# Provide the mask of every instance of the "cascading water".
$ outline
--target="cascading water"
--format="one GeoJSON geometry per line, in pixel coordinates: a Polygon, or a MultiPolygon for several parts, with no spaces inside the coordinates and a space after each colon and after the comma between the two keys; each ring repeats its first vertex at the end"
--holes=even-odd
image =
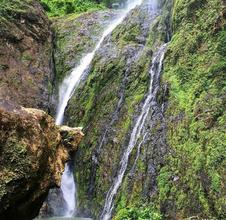
{"type": "Polygon", "coordinates": [[[136,121],[130,137],[129,143],[121,159],[120,167],[118,171],[118,173],[113,182],[113,183],[108,192],[105,200],[105,204],[100,218],[102,220],[108,220],[111,218],[111,214],[114,206],[113,201],[123,180],[124,175],[128,165],[129,157],[132,151],[137,144],[139,137],[140,139],[142,129],[143,129],[149,111],[151,107],[151,102],[155,102],[156,98],[157,90],[156,82],[155,81],[159,82],[159,77],[162,69],[162,65],[166,48],[166,44],[164,44],[154,55],[150,71],[150,79],[151,79],[148,93],[144,103],[140,114],[136,121]]]}
{"type": "Polygon", "coordinates": [[[77,210],[76,191],[76,187],[74,179],[73,172],[72,173],[69,167],[69,166],[68,162],[65,166],[65,169],[63,175],[62,174],[61,188],[63,195],[64,200],[66,204],[66,208],[65,206],[63,215],[66,217],[70,217],[75,215],[77,210]]]}
{"type": "MultiPolygon", "coordinates": [[[[133,0],[127,2],[125,10],[122,10],[118,17],[111,23],[103,33],[102,37],[98,42],[94,50],[82,58],[79,65],[75,68],[73,70],[70,75],[65,78],[59,90],[59,103],[57,108],[56,123],[58,125],[63,123],[65,109],[67,106],[68,102],[73,94],[74,91],[79,84],[80,80],[81,80],[83,75],[91,63],[94,57],[97,50],[99,49],[105,38],[107,36],[120,24],[131,10],[142,3],[142,0],[133,0]]],[[[69,164],[66,164],[64,173],[62,177],[61,188],[63,195],[64,200],[66,204],[65,205],[64,211],[63,215],[67,217],[75,216],[76,212],[76,187],[74,179],[73,174],[69,168],[69,164]]]]}
{"type": "Polygon", "coordinates": [[[75,68],[74,69],[70,75],[64,79],[62,85],[60,86],[59,97],[59,104],[57,110],[56,122],[57,124],[61,124],[63,122],[64,112],[68,102],[73,93],[73,92],[78,85],[82,76],[87,68],[88,68],[93,59],[96,52],[100,47],[106,36],[108,36],[123,20],[130,11],[138,5],[142,4],[142,0],[135,0],[128,3],[126,9],[122,10],[122,12],[107,28],[104,32],[101,38],[93,51],[82,58],[79,65],[75,68]]]}

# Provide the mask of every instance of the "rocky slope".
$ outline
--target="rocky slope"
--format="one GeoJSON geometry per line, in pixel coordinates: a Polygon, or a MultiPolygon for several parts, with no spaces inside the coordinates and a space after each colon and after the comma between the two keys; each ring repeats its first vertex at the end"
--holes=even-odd
{"type": "Polygon", "coordinates": [[[34,0],[27,0],[23,1],[13,0],[3,0],[0,4],[0,116],[0,134],[1,138],[0,145],[0,219],[21,219],[25,220],[34,218],[39,212],[41,206],[47,195],[50,188],[59,187],[65,162],[67,161],[70,153],[75,151],[83,135],[80,129],[56,126],[54,120],[42,110],[48,111],[52,109],[51,99],[55,76],[55,71],[53,53],[54,46],[53,41],[53,34],[50,26],[51,24],[39,2],[34,0]],[[32,108],[38,108],[43,110],[34,109],[32,108]]]}
{"type": "Polygon", "coordinates": [[[58,97],[58,89],[60,85],[63,80],[71,71],[71,70],[80,63],[78,63],[82,56],[89,52],[93,50],[97,41],[100,37],[103,30],[115,16],[118,16],[116,11],[105,10],[103,11],[90,12],[79,14],[73,14],[65,16],[61,18],[57,18],[53,19],[53,24],[52,26],[55,33],[55,49],[54,56],[56,73],[54,83],[54,90],[53,97],[52,101],[57,105],[58,97]]]}
{"type": "MultiPolygon", "coordinates": [[[[53,23],[52,26],[55,32],[55,50],[54,57],[55,63],[56,75],[55,75],[53,100],[56,107],[58,99],[58,91],[59,87],[63,80],[79,62],[80,58],[85,54],[92,51],[94,49],[96,41],[100,38],[104,28],[109,24],[111,20],[117,16],[117,11],[103,10],[105,11],[97,11],[79,14],[73,14],[58,18],[53,19],[53,23]]],[[[54,188],[49,191],[48,196],[40,212],[40,217],[51,217],[56,215],[61,216],[63,212],[62,192],[58,188],[54,188]]]]}
{"type": "Polygon", "coordinates": [[[215,0],[208,1],[202,0],[188,0],[180,1],[176,0],[174,4],[172,19],[173,25],[173,37],[169,45],[164,67],[163,80],[170,85],[169,104],[167,111],[165,115],[167,119],[167,138],[168,142],[171,147],[171,153],[167,158],[167,163],[161,170],[158,183],[160,192],[159,199],[162,211],[166,216],[177,219],[190,216],[194,216],[202,218],[211,218],[224,219],[226,216],[226,194],[225,177],[226,159],[225,161],[226,149],[225,142],[226,138],[225,133],[226,87],[226,50],[225,46],[226,40],[226,2],[215,0]]]}
{"type": "Polygon", "coordinates": [[[56,49],[55,53],[56,69],[57,76],[60,83],[64,77],[77,65],[81,57],[85,54],[91,51],[94,47],[97,40],[100,36],[103,30],[109,23],[117,14],[116,12],[105,10],[107,11],[100,11],[84,13],[79,15],[78,14],[74,14],[66,16],[53,20],[53,28],[56,34],[56,49]]]}
{"type": "Polygon", "coordinates": [[[49,21],[38,1],[32,0],[19,1],[17,0],[1,0],[0,17],[0,82],[0,97],[14,102],[25,107],[41,108],[47,111],[49,106],[50,95],[52,91],[52,84],[54,75],[53,71],[52,48],[52,34],[49,21]]]}
{"type": "Polygon", "coordinates": [[[0,219],[31,219],[36,216],[47,194],[50,187],[60,186],[61,176],[64,169],[64,165],[68,158],[70,152],[76,150],[79,143],[82,139],[83,135],[80,129],[56,126],[53,119],[41,110],[18,107],[9,102],[2,100],[0,102],[0,129],[1,139],[0,144],[1,148],[0,159],[0,219]]]}
{"type": "Polygon", "coordinates": [[[115,176],[120,165],[120,158],[128,142],[134,123],[140,112],[149,84],[149,71],[153,54],[162,43],[169,40],[172,32],[172,39],[168,45],[168,49],[164,63],[163,77],[159,88],[157,104],[149,113],[149,121],[145,126],[148,135],[144,140],[141,150],[137,146],[132,153],[123,183],[115,201],[115,219],[124,219],[139,215],[148,218],[159,219],[164,216],[168,219],[181,219],[193,216],[197,218],[225,218],[225,133],[225,39],[225,1],[211,0],[178,0],[172,1],[166,0],[161,2],[163,7],[161,11],[153,13],[145,7],[134,10],[128,18],[105,41],[102,47],[98,52],[90,68],[89,76],[80,86],[71,100],[67,112],[67,121],[70,126],[78,125],[84,127],[86,135],[77,154],[76,161],[77,165],[75,174],[79,187],[80,212],[98,218],[103,207],[106,194],[115,176]]]}
{"type": "MultiPolygon", "coordinates": [[[[130,135],[136,119],[140,113],[145,95],[148,90],[150,79],[149,71],[154,52],[156,52],[158,48],[167,38],[166,32],[167,26],[164,19],[160,16],[162,12],[152,10],[151,5],[145,3],[142,7],[133,11],[130,15],[105,41],[96,55],[90,70],[87,80],[80,86],[71,100],[67,112],[69,125],[77,124],[84,126],[86,135],[82,143],[78,153],[76,162],[77,168],[75,173],[79,187],[79,197],[81,212],[89,214],[88,209],[97,219],[103,207],[106,194],[111,185],[119,167],[121,155],[128,144],[130,135]]],[[[120,210],[127,202],[133,204],[141,204],[142,196],[145,195],[144,202],[151,196],[156,195],[156,179],[158,166],[163,163],[165,153],[167,152],[167,145],[164,136],[165,131],[162,119],[162,105],[165,100],[160,98],[159,103],[151,111],[149,117],[153,115],[155,125],[146,124],[146,127],[150,132],[145,145],[142,149],[141,155],[139,159],[135,161],[137,152],[136,147],[132,153],[123,187],[116,199],[116,209],[120,210]],[[153,174],[152,178],[146,174],[149,172],[153,174]]],[[[163,93],[168,91],[163,89],[163,93]]]]}
{"type": "MultiPolygon", "coordinates": [[[[225,98],[226,44],[225,23],[226,17],[225,0],[159,0],[160,9],[154,11],[149,3],[154,1],[145,0],[142,6],[132,11],[122,24],[117,27],[111,35],[106,38],[89,69],[89,74],[81,84],[72,98],[67,109],[66,118],[67,125],[84,127],[85,136],[76,154],[76,164],[75,177],[78,184],[79,213],[98,219],[103,208],[106,194],[118,172],[122,155],[128,144],[135,124],[146,98],[151,79],[150,72],[155,53],[162,44],[170,40],[163,65],[161,82],[153,79],[157,94],[148,112],[138,143],[130,155],[127,169],[119,191],[114,201],[113,219],[149,219],[158,220],[162,219],[209,218],[225,219],[226,215],[225,161],[225,98]]],[[[103,29],[116,14],[108,11],[87,13],[79,16],[73,15],[54,20],[53,25],[56,31],[55,58],[55,68],[53,66],[50,24],[37,1],[4,0],[5,6],[0,8],[0,67],[1,75],[0,94],[1,98],[10,100],[26,107],[37,107],[47,110],[49,106],[49,96],[53,90],[57,99],[58,86],[62,80],[78,62],[83,55],[92,50],[103,29]],[[54,69],[57,69],[53,89],[52,86],[54,69]]],[[[64,162],[71,148],[70,138],[72,134],[68,134],[68,127],[62,132],[43,111],[22,108],[1,100],[0,121],[1,136],[0,168],[0,218],[9,219],[19,218],[28,219],[37,214],[48,188],[59,184],[64,162]]],[[[78,136],[73,146],[77,146],[82,135],[79,130],[74,130],[78,136]]]]}

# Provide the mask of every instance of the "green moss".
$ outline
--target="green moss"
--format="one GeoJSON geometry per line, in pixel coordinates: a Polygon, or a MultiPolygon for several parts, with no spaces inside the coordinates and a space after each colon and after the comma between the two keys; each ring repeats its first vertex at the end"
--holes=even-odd
{"type": "Polygon", "coordinates": [[[77,14],[84,12],[97,10],[105,8],[103,4],[97,4],[94,2],[90,0],[82,0],[84,1],[78,0],[66,0],[68,1],[60,0],[51,1],[49,0],[41,0],[41,3],[44,8],[50,17],[62,16],[73,13],[79,13],[77,14]]]}
{"type": "Polygon", "coordinates": [[[9,68],[10,67],[6,64],[0,64],[0,70],[5,70],[9,68]]]}
{"type": "Polygon", "coordinates": [[[56,41],[55,60],[56,68],[55,87],[58,88],[60,84],[63,80],[67,74],[69,74],[74,67],[78,65],[81,58],[87,53],[91,51],[94,47],[96,42],[96,38],[101,34],[104,27],[102,23],[104,21],[107,23],[111,16],[106,10],[101,12],[94,12],[76,13],[72,14],[59,18],[55,18],[53,21],[53,26],[55,30],[56,34],[56,41]]]}
{"type": "Polygon", "coordinates": [[[165,167],[161,169],[161,172],[159,176],[158,177],[158,181],[159,195],[159,199],[164,201],[165,200],[168,198],[168,194],[170,191],[170,182],[172,174],[170,170],[169,171],[167,167],[165,167]]]}
{"type": "MultiPolygon", "coordinates": [[[[223,172],[225,165],[225,90],[225,33],[222,12],[223,4],[216,0],[176,0],[174,4],[172,22],[174,34],[167,51],[164,67],[163,83],[169,84],[170,88],[169,103],[166,115],[166,119],[168,131],[167,136],[168,143],[171,148],[171,153],[167,156],[165,164],[157,169],[161,170],[158,179],[158,196],[152,198],[156,203],[154,209],[146,199],[141,200],[147,169],[146,160],[138,159],[136,178],[131,185],[130,173],[126,175],[122,185],[122,189],[117,197],[115,206],[116,214],[115,219],[161,219],[160,209],[167,218],[174,214],[184,218],[195,215],[205,218],[213,216],[219,218],[225,215],[224,207],[225,201],[225,176],[223,172]]],[[[166,40],[166,29],[170,27],[170,12],[166,12],[163,17],[159,17],[152,24],[143,49],[138,59],[129,66],[129,73],[126,77],[126,82],[122,82],[128,69],[127,58],[127,48],[131,48],[135,51],[139,51],[140,42],[138,37],[144,32],[138,23],[128,22],[119,26],[112,34],[108,42],[110,50],[109,54],[100,52],[95,56],[86,82],[82,83],[71,100],[67,111],[70,116],[68,121],[71,126],[83,126],[86,135],[80,147],[76,175],[79,186],[79,199],[83,208],[91,208],[94,216],[98,216],[99,212],[103,205],[105,194],[112,182],[110,177],[115,175],[115,171],[119,163],[122,147],[127,143],[134,117],[138,114],[140,105],[148,89],[149,79],[149,71],[152,53],[160,43],[166,40]],[[111,124],[120,96],[123,92],[123,103],[117,115],[117,119],[111,124]],[[107,131],[105,147],[100,149],[101,153],[97,150],[102,140],[105,131],[107,131]],[[95,175],[94,192],[90,195],[90,185],[93,175],[95,175]],[[93,155],[98,155],[97,165],[94,162],[93,155]],[[93,197],[91,202],[89,196],[93,197]]],[[[67,43],[67,39],[65,36],[57,47],[64,48],[67,43]]],[[[131,156],[131,161],[135,158],[135,150],[131,156]]],[[[158,122],[153,130],[157,131],[159,126],[158,122]]],[[[142,14],[141,20],[147,18],[142,14]]],[[[135,11],[133,16],[138,16],[135,11]]],[[[130,161],[129,168],[132,166],[130,161]]]]}
{"type": "Polygon", "coordinates": [[[27,0],[23,1],[17,0],[2,0],[0,4],[0,17],[1,19],[12,18],[15,14],[16,13],[25,13],[27,10],[28,9],[32,10],[32,7],[28,5],[33,1],[31,0],[27,0]]]}
{"type": "Polygon", "coordinates": [[[119,211],[113,219],[116,220],[148,220],[146,219],[155,220],[161,220],[162,218],[161,214],[152,207],[148,207],[148,205],[142,205],[144,206],[132,207],[127,207],[119,210],[119,211]]]}
{"type": "Polygon", "coordinates": [[[22,54],[21,61],[24,62],[28,62],[33,60],[33,58],[28,54],[24,54],[23,56],[22,54]]]}
{"type": "MultiPolygon", "coordinates": [[[[135,119],[139,113],[144,97],[148,90],[150,79],[149,73],[153,52],[156,48],[153,46],[162,43],[162,34],[155,36],[157,43],[150,44],[145,38],[152,34],[153,26],[149,27],[148,18],[146,13],[139,13],[136,9],[130,18],[122,24],[118,26],[112,34],[107,44],[102,47],[95,57],[91,65],[88,77],[85,82],[81,83],[75,94],[71,99],[67,111],[69,126],[83,126],[84,130],[85,136],[80,146],[76,162],[77,168],[76,175],[79,186],[79,192],[80,207],[87,208],[92,212],[93,216],[99,216],[101,210],[105,199],[105,195],[112,183],[111,177],[116,176],[115,172],[120,162],[122,151],[128,143],[129,136],[135,119]],[[118,109],[119,100],[123,101],[118,109]],[[143,21],[148,26],[143,27],[143,21]],[[102,140],[104,144],[101,147],[102,140]]],[[[125,213],[128,207],[133,207],[142,200],[142,194],[144,189],[140,186],[143,182],[147,167],[145,160],[139,160],[137,164],[138,170],[136,182],[131,185],[131,179],[127,173],[122,185],[122,187],[115,201],[115,208],[117,213],[124,209],[125,213]],[[127,196],[129,192],[132,196],[127,196]]],[[[135,209],[134,213],[138,213],[140,219],[148,219],[148,216],[157,216],[152,219],[159,219],[159,212],[157,208],[152,213],[151,209],[144,208],[149,206],[145,197],[145,206],[135,209]]],[[[136,148],[131,156],[131,161],[129,161],[128,171],[131,167],[136,155],[136,148]]],[[[163,23],[154,22],[158,24],[155,28],[163,23]]]]}
{"type": "Polygon", "coordinates": [[[159,189],[159,199],[160,203],[163,207],[170,203],[175,205],[177,212],[184,216],[198,215],[208,217],[213,216],[220,218],[226,214],[223,210],[225,202],[225,192],[223,184],[225,181],[225,176],[222,172],[226,164],[225,159],[225,139],[224,128],[221,123],[225,120],[225,99],[223,94],[225,93],[225,73],[224,22],[221,14],[223,7],[221,2],[213,0],[209,1],[189,0],[184,1],[176,0],[174,6],[173,22],[174,28],[174,33],[173,38],[169,45],[165,63],[164,78],[170,85],[169,107],[167,111],[167,116],[172,118],[168,122],[168,141],[172,149],[172,154],[167,157],[167,164],[162,168],[158,179],[159,189]],[[218,20],[222,21],[216,26],[218,20]]]}

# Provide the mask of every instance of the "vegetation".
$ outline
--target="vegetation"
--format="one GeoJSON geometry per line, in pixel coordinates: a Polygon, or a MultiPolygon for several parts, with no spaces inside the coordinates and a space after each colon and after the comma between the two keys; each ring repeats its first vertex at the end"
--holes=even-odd
{"type": "Polygon", "coordinates": [[[50,16],[61,16],[72,13],[79,13],[88,11],[93,10],[104,8],[104,5],[102,4],[96,4],[95,2],[88,0],[66,0],[68,1],[62,0],[53,0],[55,1],[49,0],[41,0],[42,5],[49,15],[50,16]]]}
{"type": "Polygon", "coordinates": [[[62,16],[68,14],[74,13],[78,13],[96,10],[105,8],[106,7],[110,7],[114,6],[114,3],[119,4],[119,2],[123,2],[124,1],[114,0],[40,0],[42,5],[49,15],[50,16],[62,16]]]}
{"type": "MultiPolygon", "coordinates": [[[[173,38],[169,44],[165,60],[162,84],[166,83],[170,86],[169,105],[166,114],[166,119],[168,127],[167,139],[172,152],[167,156],[165,166],[159,167],[160,171],[158,178],[158,196],[152,199],[159,205],[156,212],[150,211],[147,204],[146,209],[135,205],[140,199],[142,192],[142,182],[137,178],[140,176],[133,177],[133,184],[128,176],[124,180],[121,191],[116,199],[115,209],[116,213],[115,219],[155,219],[151,214],[156,213],[156,219],[161,219],[160,211],[165,218],[171,218],[174,214],[185,218],[191,216],[224,218],[225,214],[224,208],[225,200],[225,142],[225,72],[226,68],[225,51],[225,25],[222,11],[223,7],[221,2],[214,0],[209,1],[193,0],[177,0],[174,4],[172,19],[173,38]]],[[[113,59],[101,58],[97,56],[85,86],[78,90],[77,98],[73,97],[69,108],[71,125],[78,124],[90,129],[85,130],[86,136],[81,146],[82,157],[86,161],[79,164],[86,173],[78,170],[77,175],[80,186],[80,197],[87,204],[87,185],[89,186],[89,177],[91,170],[90,158],[95,146],[98,145],[101,127],[105,123],[109,121],[107,117],[117,103],[114,93],[119,86],[125,61],[123,57],[113,59]]],[[[139,68],[139,61],[129,75],[128,86],[125,92],[126,96],[118,124],[112,126],[115,131],[113,135],[118,144],[106,143],[96,173],[96,186],[95,205],[93,209],[98,210],[102,205],[102,194],[108,190],[109,176],[113,176],[112,169],[118,162],[119,146],[123,145],[125,136],[130,130],[132,121],[131,115],[136,114],[134,110],[141,101],[146,90],[147,83],[146,68],[139,68]],[[140,80],[133,78],[135,73],[139,73],[140,80]]],[[[128,20],[126,28],[123,24],[111,36],[117,40],[117,46],[122,50],[125,45],[134,45],[139,34],[139,25],[130,24],[128,20]]],[[[148,42],[149,50],[157,41],[161,41],[166,38],[158,32],[163,26],[158,26],[162,21],[157,19],[152,28],[156,29],[156,33],[150,32],[148,42]]],[[[145,175],[146,169],[146,164],[140,160],[138,166],[138,175],[145,175]]],[[[164,16],[169,19],[169,13],[164,16]]],[[[141,58],[144,63],[148,60],[141,58]]],[[[143,57],[148,57],[145,52],[143,57]]]]}
{"type": "MultiPolygon", "coordinates": [[[[105,196],[115,176],[120,163],[121,156],[128,143],[133,124],[138,115],[150,82],[149,70],[153,54],[160,44],[169,39],[166,35],[167,30],[172,30],[172,38],[168,45],[168,50],[165,56],[163,73],[159,92],[158,101],[161,106],[167,101],[168,105],[164,117],[164,126],[162,120],[153,118],[157,107],[149,118],[150,124],[145,125],[146,133],[151,136],[143,143],[136,161],[137,148],[131,153],[127,171],[120,189],[115,199],[113,220],[143,220],[184,219],[192,216],[202,219],[224,219],[226,215],[225,207],[226,201],[225,177],[226,160],[225,131],[226,117],[225,98],[226,90],[225,79],[226,65],[226,26],[225,22],[226,14],[223,1],[215,0],[161,0],[165,5],[161,15],[149,20],[151,14],[146,14],[144,8],[134,10],[132,15],[124,20],[104,43],[95,56],[91,66],[86,80],[80,84],[68,105],[66,115],[67,123],[72,126],[83,126],[85,135],[76,156],[76,168],[75,175],[78,183],[79,205],[82,211],[87,211],[97,218],[103,207],[105,196]]],[[[100,35],[115,12],[111,11],[79,14],[85,12],[113,7],[115,3],[122,2],[114,0],[39,0],[50,17],[63,16],[53,21],[56,34],[55,51],[56,87],[78,62],[83,55],[91,51],[100,35]]],[[[3,19],[6,23],[12,18],[23,24],[27,24],[20,17],[29,7],[30,0],[2,0],[0,4],[0,23],[3,19]]],[[[24,157],[26,153],[24,146],[10,139],[10,149],[18,151],[16,160],[24,157]]],[[[26,67],[32,67],[31,62],[36,59],[25,51],[21,56],[20,60],[26,67]]],[[[15,72],[14,77],[7,79],[11,87],[19,88],[22,80],[18,80],[19,72],[15,72]]],[[[27,78],[25,82],[34,88],[35,80],[27,78]]],[[[9,69],[8,63],[1,63],[0,70],[5,70],[9,69]]],[[[30,14],[23,19],[32,18],[30,14]]],[[[15,43],[23,40],[19,39],[15,43]]]]}
{"type": "Polygon", "coordinates": [[[27,10],[31,10],[32,7],[29,7],[29,2],[30,4],[31,0],[26,0],[22,1],[18,0],[1,0],[0,3],[0,22],[5,19],[8,18],[12,17],[15,12],[18,13],[22,13],[26,11],[27,10]]]}
{"type": "Polygon", "coordinates": [[[220,219],[225,217],[225,192],[225,170],[226,162],[225,158],[226,152],[225,139],[226,141],[225,128],[226,121],[225,96],[226,89],[225,80],[226,63],[225,54],[225,44],[226,40],[225,29],[225,21],[223,17],[223,2],[214,0],[207,1],[203,0],[188,0],[184,1],[178,0],[174,4],[173,23],[174,35],[168,49],[165,63],[164,80],[170,84],[170,88],[169,107],[167,111],[168,123],[168,141],[172,149],[172,153],[167,158],[167,165],[162,168],[158,178],[159,194],[159,200],[162,207],[173,207],[183,216],[198,215],[204,217],[216,217],[220,219]]]}
{"type": "MultiPolygon", "coordinates": [[[[71,116],[68,122],[71,126],[83,126],[86,135],[81,145],[77,165],[76,177],[79,184],[79,196],[83,209],[91,207],[93,214],[97,216],[103,206],[104,194],[108,189],[120,158],[121,148],[125,143],[133,122],[133,116],[137,114],[139,104],[143,99],[148,87],[148,69],[154,48],[166,39],[165,30],[172,25],[173,37],[168,46],[168,51],[165,58],[162,85],[169,85],[169,105],[165,116],[168,130],[167,140],[172,152],[166,157],[165,164],[158,167],[158,195],[150,199],[156,203],[155,209],[151,207],[146,196],[144,206],[140,206],[143,193],[143,183],[147,178],[147,162],[139,158],[136,175],[131,182],[131,177],[126,176],[116,199],[115,208],[115,220],[128,219],[154,219],[171,218],[176,215],[182,218],[197,216],[204,218],[211,217],[223,218],[225,214],[225,178],[224,171],[226,166],[225,161],[225,107],[226,35],[222,2],[215,0],[175,0],[172,13],[169,9],[172,1],[167,1],[163,16],[155,19],[146,38],[145,47],[135,64],[131,64],[124,90],[124,102],[118,115],[119,120],[112,125],[104,147],[99,156],[97,168],[92,164],[93,155],[97,155],[96,149],[106,127],[114,116],[112,113],[117,105],[125,71],[127,56],[126,48],[135,48],[140,42],[138,37],[143,30],[140,24],[144,21],[139,17],[137,22],[132,21],[128,19],[113,32],[110,44],[116,45],[118,52],[105,50],[104,55],[102,51],[96,56],[86,81],[77,91],[70,101],[67,114],[71,116]],[[112,54],[120,53],[116,57],[112,57],[108,52],[112,54]],[[88,196],[92,197],[92,205],[89,200],[88,196]],[[95,181],[90,177],[95,174],[95,181]],[[93,189],[89,190],[91,183],[93,189]]],[[[159,155],[153,155],[158,159],[159,155]]],[[[63,46],[67,45],[67,40],[63,46]]],[[[149,150],[153,146],[148,146],[149,150]]],[[[96,7],[96,3],[92,2],[96,7]]]]}
{"type": "Polygon", "coordinates": [[[162,215],[156,210],[150,207],[148,206],[150,205],[144,205],[141,207],[129,207],[121,209],[119,211],[115,217],[114,216],[114,220],[160,220],[162,219],[162,215]]]}
{"type": "MultiPolygon", "coordinates": [[[[101,211],[105,197],[104,197],[112,182],[111,178],[116,167],[120,162],[122,147],[124,143],[128,139],[128,135],[131,130],[131,125],[133,122],[133,115],[138,113],[138,107],[148,89],[149,76],[148,73],[152,52],[146,48],[146,37],[149,33],[149,19],[146,13],[141,13],[136,9],[132,16],[114,31],[111,38],[108,43],[103,46],[96,55],[92,64],[89,74],[85,83],[80,85],[75,94],[71,99],[67,110],[68,120],[70,127],[75,125],[84,127],[84,132],[86,135],[80,146],[80,155],[77,159],[77,166],[76,175],[79,186],[78,192],[82,207],[92,206],[92,216],[98,216],[101,211]],[[99,146],[104,130],[108,130],[106,136],[106,142],[100,153],[95,153],[99,146]],[[95,154],[101,163],[96,166],[90,163],[95,154]],[[87,193],[89,190],[93,197],[91,206],[87,193]],[[136,58],[127,63],[127,58],[135,55],[136,58]],[[121,108],[116,109],[122,98],[121,108]],[[95,177],[95,182],[90,183],[92,176],[95,177]],[[91,183],[95,191],[91,191],[90,185],[91,183]],[[128,37],[130,32],[133,37],[128,37]],[[140,24],[144,22],[144,28],[140,24]],[[110,128],[108,124],[112,124],[110,128]]],[[[128,209],[125,207],[120,207],[123,209],[128,209]]]]}

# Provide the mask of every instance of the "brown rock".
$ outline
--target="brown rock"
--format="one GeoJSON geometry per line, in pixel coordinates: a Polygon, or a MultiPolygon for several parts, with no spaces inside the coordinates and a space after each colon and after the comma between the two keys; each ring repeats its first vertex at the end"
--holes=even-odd
{"type": "Polygon", "coordinates": [[[64,169],[64,165],[68,158],[69,152],[75,151],[83,136],[80,128],[73,128],[56,126],[54,120],[42,110],[32,109],[28,109],[16,106],[9,102],[0,100],[0,219],[24,219],[22,220],[31,219],[37,215],[42,204],[50,188],[56,186],[60,186],[61,176],[64,169]]]}
{"type": "Polygon", "coordinates": [[[53,35],[50,28],[50,23],[38,1],[33,0],[13,1],[4,1],[1,3],[0,14],[0,90],[0,98],[13,101],[14,102],[25,107],[40,108],[47,111],[49,107],[50,96],[52,91],[53,71],[52,48],[52,41],[53,35]]]}

